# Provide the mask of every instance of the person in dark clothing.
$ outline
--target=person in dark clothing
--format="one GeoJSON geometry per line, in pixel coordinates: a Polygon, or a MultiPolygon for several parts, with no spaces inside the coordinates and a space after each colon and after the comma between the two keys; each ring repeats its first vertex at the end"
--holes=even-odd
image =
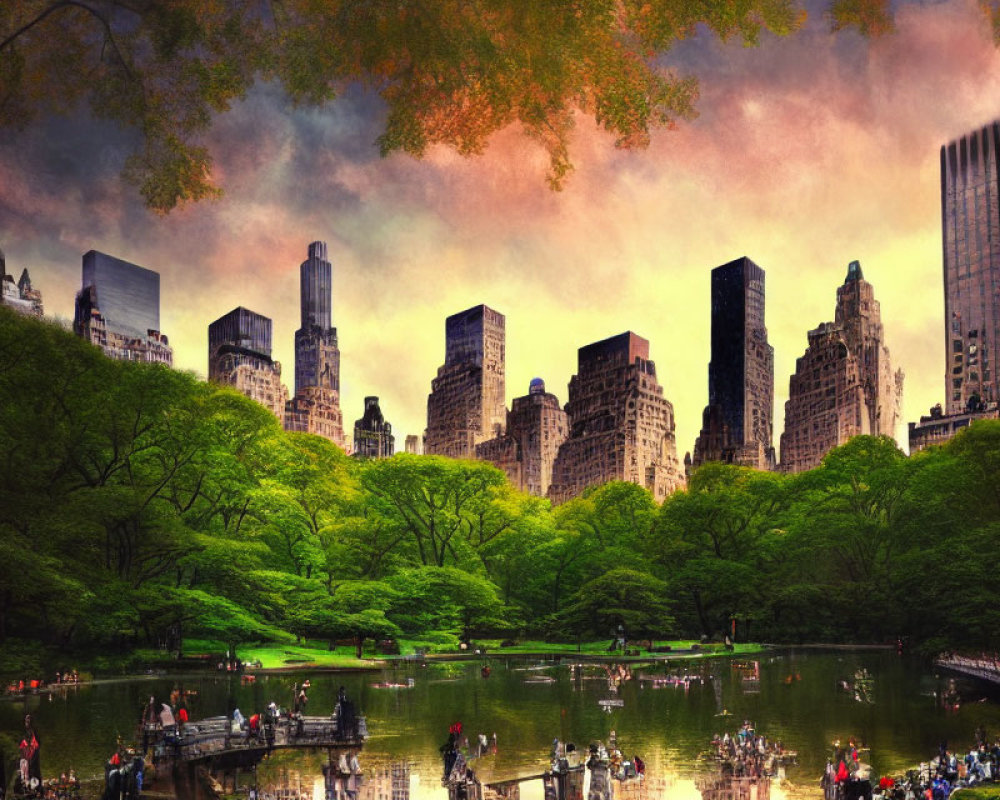
{"type": "Polygon", "coordinates": [[[338,737],[342,740],[346,740],[354,737],[356,733],[356,723],[353,705],[347,698],[345,687],[341,686],[338,693],[338,702],[335,710],[335,714],[337,721],[337,731],[338,737]]]}
{"type": "Polygon", "coordinates": [[[441,746],[440,750],[443,756],[444,778],[447,779],[451,772],[458,754],[457,749],[457,737],[454,731],[450,731],[448,738],[445,744],[441,746]]]}

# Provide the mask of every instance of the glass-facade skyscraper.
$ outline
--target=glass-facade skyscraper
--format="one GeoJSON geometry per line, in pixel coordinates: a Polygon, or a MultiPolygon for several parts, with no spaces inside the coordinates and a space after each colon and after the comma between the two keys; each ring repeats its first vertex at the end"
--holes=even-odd
{"type": "Polygon", "coordinates": [[[92,249],[83,255],[82,287],[76,298],[74,333],[100,347],[109,357],[120,360],[172,364],[172,350],[165,335],[160,330],[159,305],[160,275],[156,272],[92,249]]]}
{"type": "Polygon", "coordinates": [[[234,350],[263,358],[270,359],[272,346],[272,319],[240,306],[210,324],[208,330],[211,380],[211,356],[223,348],[234,350]]]}
{"type": "Polygon", "coordinates": [[[1000,158],[1000,120],[944,145],[940,150],[941,170],[943,253],[946,339],[946,405],[949,414],[979,410],[1000,400],[1000,376],[997,371],[1000,354],[1000,178],[997,171],[1000,158]]]}
{"type": "Polygon", "coordinates": [[[118,258],[91,249],[83,257],[82,288],[95,287],[97,305],[104,317],[109,330],[135,336],[146,336],[149,330],[160,331],[159,309],[160,277],[158,273],[118,258]]]}

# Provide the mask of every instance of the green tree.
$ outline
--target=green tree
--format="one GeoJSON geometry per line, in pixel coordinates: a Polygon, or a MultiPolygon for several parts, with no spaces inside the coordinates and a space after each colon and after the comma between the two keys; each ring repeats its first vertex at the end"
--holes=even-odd
{"type": "Polygon", "coordinates": [[[903,499],[914,468],[890,437],[858,436],[827,454],[820,467],[799,477],[797,483],[802,492],[802,512],[791,526],[792,547],[798,549],[804,561],[804,577],[827,587],[826,603],[838,617],[843,634],[854,640],[881,639],[897,632],[900,597],[894,584],[899,575],[895,562],[899,549],[900,516],[905,510],[903,499]]]}
{"type": "MultiPolygon", "coordinates": [[[[264,4],[223,0],[207,5],[201,0],[23,0],[0,5],[0,125],[22,126],[40,113],[62,112],[85,100],[94,114],[135,130],[141,141],[126,165],[126,175],[138,186],[148,206],[160,212],[219,193],[212,179],[212,157],[203,141],[214,119],[243,97],[256,81],[280,82],[294,104],[324,104],[349,84],[361,83],[379,95],[387,106],[385,129],[377,144],[383,153],[401,151],[420,156],[433,144],[445,144],[463,154],[482,153],[492,133],[516,123],[549,152],[551,185],[560,186],[571,167],[568,151],[575,113],[583,112],[612,134],[618,147],[642,147],[653,130],[693,116],[697,81],[666,70],[658,57],[699,29],[756,46],[764,30],[783,35],[798,29],[806,13],[794,0],[715,0],[705,3],[632,0],[589,2],[514,0],[431,0],[402,4],[380,0],[285,0],[264,4]]],[[[830,7],[831,28],[854,27],[871,36],[892,29],[887,0],[833,0],[830,7]]]]}
{"type": "Polygon", "coordinates": [[[409,631],[454,630],[466,641],[476,632],[506,630],[509,624],[506,618],[507,611],[502,604],[496,586],[486,578],[452,567],[439,567],[430,566],[403,570],[390,578],[389,582],[398,595],[391,617],[399,622],[402,628],[409,631]]]}
{"type": "Polygon", "coordinates": [[[770,548],[766,547],[776,528],[781,528],[781,515],[788,503],[788,493],[783,479],[777,475],[729,465],[709,463],[695,471],[686,491],[677,492],[664,503],[655,527],[647,542],[648,556],[663,569],[676,595],[685,597],[693,614],[684,620],[689,627],[694,622],[704,635],[714,635],[728,629],[728,621],[736,615],[746,619],[756,616],[765,594],[770,548]]]}
{"type": "Polygon", "coordinates": [[[490,508],[490,501],[506,482],[504,474],[494,466],[483,462],[459,461],[438,456],[416,456],[401,454],[392,458],[369,462],[361,473],[360,483],[375,508],[374,518],[387,524],[393,532],[405,532],[421,565],[442,567],[448,564],[468,564],[475,558],[475,547],[488,541],[508,526],[509,521],[504,514],[490,508]]]}
{"type": "Polygon", "coordinates": [[[645,572],[623,568],[616,568],[582,585],[559,617],[568,630],[578,633],[586,632],[599,636],[614,636],[622,629],[629,638],[665,636],[675,630],[675,621],[670,612],[667,584],[645,572]]]}

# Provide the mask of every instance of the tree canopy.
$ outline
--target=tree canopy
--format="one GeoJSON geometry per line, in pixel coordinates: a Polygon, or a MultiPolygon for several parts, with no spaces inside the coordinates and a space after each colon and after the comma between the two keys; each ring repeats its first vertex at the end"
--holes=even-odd
{"type": "Polygon", "coordinates": [[[310,638],[335,643],[405,635],[443,643],[476,637],[545,636],[604,638],[621,625],[629,638],[720,637],[736,623],[738,637],[780,641],[883,642],[906,636],[927,649],[997,647],[1000,581],[990,559],[1000,528],[1000,421],[977,421],[946,444],[906,457],[889,438],[859,436],[829,453],[817,469],[787,476],[714,463],[697,468],[687,486],[658,506],[646,488],[611,481],[557,507],[516,491],[492,464],[402,454],[386,460],[354,460],[318,436],[284,433],[270,413],[241,395],[158,365],[117,362],[54,325],[0,310],[0,647],[20,653],[19,639],[40,641],[65,651],[90,647],[125,651],[142,646],[178,651],[185,637],[206,637],[233,647],[248,642],[310,638]]]}
{"type": "MultiPolygon", "coordinates": [[[[206,134],[216,118],[260,81],[280,84],[294,104],[323,105],[352,84],[361,84],[384,100],[388,112],[377,145],[383,154],[400,151],[420,157],[433,144],[444,144],[465,155],[483,152],[492,133],[514,124],[544,147],[550,157],[549,182],[559,188],[572,168],[569,147],[575,114],[586,114],[613,135],[617,147],[644,147],[653,131],[694,116],[698,90],[695,76],[677,74],[666,67],[662,56],[678,41],[704,29],[721,38],[757,45],[765,31],[784,36],[802,26],[806,10],[797,0],[712,0],[698,3],[667,0],[431,0],[401,3],[383,0],[24,0],[0,4],[0,127],[25,127],[41,115],[66,111],[85,101],[93,114],[136,132],[138,143],[124,169],[150,208],[160,212],[218,194],[206,134]]],[[[879,35],[893,30],[888,0],[832,0],[828,9],[829,27],[879,35]]]]}

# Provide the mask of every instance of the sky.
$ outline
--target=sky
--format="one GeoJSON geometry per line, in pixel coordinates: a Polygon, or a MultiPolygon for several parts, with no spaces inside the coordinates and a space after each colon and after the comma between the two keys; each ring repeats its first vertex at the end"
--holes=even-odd
{"type": "Polygon", "coordinates": [[[1000,117],[1000,54],[975,0],[899,5],[894,34],[869,41],[852,32],[831,33],[820,9],[812,7],[804,29],[786,39],[767,35],[757,49],[699,34],[668,52],[663,63],[700,81],[697,119],[655,133],[648,149],[622,152],[589,118],[579,117],[570,150],[576,168],[562,192],[552,192],[544,180],[548,156],[515,128],[497,133],[484,155],[467,158],[438,147],[420,161],[400,154],[381,159],[374,144],[385,113],[377,97],[352,89],[323,109],[292,108],[276,86],[262,85],[217,120],[209,139],[224,197],[159,216],[145,209],[135,189],[121,181],[119,172],[133,143],[131,134],[81,114],[50,119],[0,141],[0,245],[14,274],[27,267],[50,315],[71,319],[84,251],[98,249],[161,273],[161,326],[174,348],[175,367],[207,374],[207,324],[240,304],[274,319],[274,350],[287,384],[293,383],[293,335],[298,326],[299,267],[312,240],[327,241],[334,272],[333,321],[339,332],[343,416],[347,430],[362,415],[364,396],[377,394],[401,450],[406,434],[423,433],[430,382],[444,359],[444,320],[449,315],[483,302],[507,316],[507,405],[538,375],[564,404],[579,347],[630,329],[648,339],[660,383],[675,409],[678,454],[692,450],[707,399],[710,346],[710,271],[746,255],[766,270],[766,320],[775,355],[775,446],[782,429],[789,377],[807,344],[807,331],[833,318],[837,289],[855,258],[874,287],[893,361],[906,375],[898,440],[905,449],[906,425],[943,399],[943,306],[939,154],[941,145],[1000,117]]]}

